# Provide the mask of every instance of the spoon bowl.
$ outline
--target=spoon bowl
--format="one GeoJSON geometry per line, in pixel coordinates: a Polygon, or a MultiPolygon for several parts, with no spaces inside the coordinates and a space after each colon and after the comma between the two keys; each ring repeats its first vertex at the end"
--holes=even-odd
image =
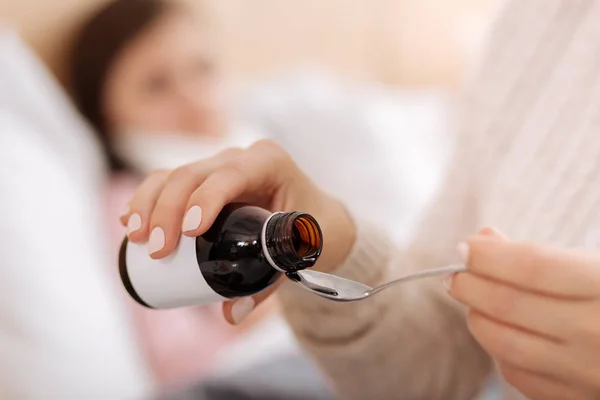
{"type": "Polygon", "coordinates": [[[351,302],[363,300],[394,286],[416,280],[436,276],[467,271],[466,266],[462,265],[451,265],[443,267],[426,270],[411,274],[405,276],[374,288],[352,280],[325,273],[309,270],[305,270],[287,273],[286,276],[291,280],[303,288],[317,295],[330,300],[340,302],[351,302]]]}

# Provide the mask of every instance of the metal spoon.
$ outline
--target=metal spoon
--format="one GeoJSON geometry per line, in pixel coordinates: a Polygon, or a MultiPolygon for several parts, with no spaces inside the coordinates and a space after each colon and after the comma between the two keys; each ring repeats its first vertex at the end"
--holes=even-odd
{"type": "Polygon", "coordinates": [[[423,278],[466,271],[465,265],[451,265],[449,266],[426,270],[408,275],[374,288],[361,283],[333,275],[310,270],[305,270],[287,273],[287,277],[305,289],[315,294],[328,299],[339,302],[351,302],[366,299],[391,287],[407,282],[423,278]]]}

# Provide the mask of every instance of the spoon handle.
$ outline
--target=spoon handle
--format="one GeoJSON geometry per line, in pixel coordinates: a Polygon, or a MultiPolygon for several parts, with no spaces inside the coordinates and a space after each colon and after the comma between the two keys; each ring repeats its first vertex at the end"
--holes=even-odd
{"type": "Polygon", "coordinates": [[[467,271],[466,265],[456,264],[443,267],[431,269],[426,270],[405,276],[382,285],[372,289],[368,293],[369,296],[373,295],[389,288],[390,287],[406,282],[423,278],[440,275],[457,273],[458,272],[463,272],[467,271]]]}

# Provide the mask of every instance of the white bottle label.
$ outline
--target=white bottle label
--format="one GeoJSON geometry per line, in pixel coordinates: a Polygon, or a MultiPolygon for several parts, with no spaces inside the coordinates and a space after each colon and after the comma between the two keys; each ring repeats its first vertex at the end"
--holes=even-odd
{"type": "Polygon", "coordinates": [[[190,306],[197,306],[229,300],[215,292],[207,283],[200,270],[196,256],[196,239],[182,236],[178,246],[172,254],[164,259],[154,260],[149,256],[147,243],[141,244],[127,242],[126,259],[127,271],[131,283],[138,296],[149,306],[155,308],[172,308],[190,306]]]}

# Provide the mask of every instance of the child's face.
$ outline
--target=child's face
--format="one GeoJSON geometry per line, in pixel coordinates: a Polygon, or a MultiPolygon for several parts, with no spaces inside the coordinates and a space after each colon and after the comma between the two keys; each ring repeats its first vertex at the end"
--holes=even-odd
{"type": "Polygon", "coordinates": [[[152,131],[183,132],[208,136],[219,136],[223,130],[222,94],[215,69],[213,56],[208,36],[193,19],[182,14],[172,13],[163,17],[125,46],[107,73],[107,78],[102,98],[102,109],[111,131],[116,133],[121,128],[133,128],[152,131]]]}

